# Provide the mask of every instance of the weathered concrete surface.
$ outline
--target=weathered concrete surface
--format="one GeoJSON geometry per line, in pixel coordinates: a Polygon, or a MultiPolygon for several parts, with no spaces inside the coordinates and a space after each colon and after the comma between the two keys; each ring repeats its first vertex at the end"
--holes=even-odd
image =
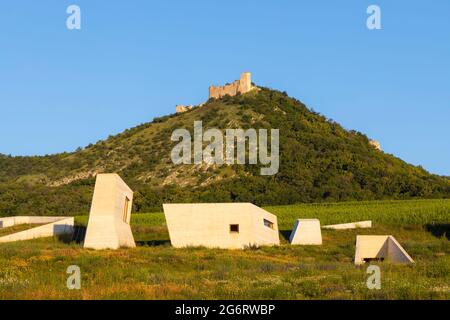
{"type": "Polygon", "coordinates": [[[371,228],[372,226],[372,221],[368,220],[370,221],[363,221],[348,223],[342,224],[338,224],[322,226],[323,229],[345,230],[348,229],[367,228],[371,228]]]}
{"type": "Polygon", "coordinates": [[[398,263],[414,263],[413,259],[408,254],[393,236],[389,235],[384,235],[380,236],[376,235],[358,235],[356,239],[356,247],[354,264],[358,265],[363,264],[368,260],[377,259],[383,260],[385,259],[391,262],[398,263]]]}
{"type": "Polygon", "coordinates": [[[168,229],[172,245],[177,248],[192,246],[202,246],[210,248],[241,249],[250,246],[279,245],[279,237],[277,220],[276,216],[250,203],[211,203],[203,204],[198,203],[194,204],[164,204],[163,206],[168,229]],[[238,232],[235,232],[237,224],[238,232]]]}
{"type": "Polygon", "coordinates": [[[44,225],[19,232],[1,237],[0,238],[0,243],[19,241],[28,240],[45,237],[49,237],[72,233],[74,226],[74,217],[47,217],[22,216],[18,217],[0,218],[0,224],[4,227],[9,227],[21,224],[44,224],[44,225]]]}
{"type": "Polygon", "coordinates": [[[135,244],[130,225],[133,196],[133,192],[117,174],[98,174],[96,180],[95,188],[90,213],[84,244],[84,248],[101,249],[117,249],[121,247],[135,247],[135,244]]]}
{"type": "Polygon", "coordinates": [[[322,238],[321,234],[320,221],[317,219],[298,219],[295,223],[292,231],[290,237],[289,242],[293,245],[322,245],[322,238]]]}

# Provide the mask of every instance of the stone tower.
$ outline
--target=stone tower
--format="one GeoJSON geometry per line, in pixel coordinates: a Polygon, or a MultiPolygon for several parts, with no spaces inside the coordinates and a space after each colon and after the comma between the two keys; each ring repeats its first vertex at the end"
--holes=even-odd
{"type": "Polygon", "coordinates": [[[251,73],[249,72],[245,72],[241,74],[239,86],[239,90],[241,93],[245,93],[251,91],[252,87],[251,78],[251,73]]]}

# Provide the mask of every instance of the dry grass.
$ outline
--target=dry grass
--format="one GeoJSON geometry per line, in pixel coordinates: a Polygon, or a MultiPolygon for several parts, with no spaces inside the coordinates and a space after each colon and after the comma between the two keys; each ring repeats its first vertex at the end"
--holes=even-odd
{"type": "MultiPolygon", "coordinates": [[[[0,244],[0,299],[7,299],[450,299],[450,244],[448,238],[440,231],[439,224],[430,225],[442,211],[449,217],[447,209],[437,209],[434,213],[431,208],[439,208],[438,203],[416,202],[414,207],[409,203],[384,203],[384,210],[380,203],[364,203],[359,205],[380,209],[380,218],[373,229],[339,231],[323,230],[323,246],[289,246],[284,238],[280,247],[266,247],[248,250],[226,250],[197,248],[177,249],[171,248],[163,217],[159,214],[134,215],[133,229],[136,240],[141,244],[135,249],[127,249],[99,251],[85,250],[77,243],[65,244],[55,239],[46,239],[8,244],[0,244]],[[382,274],[382,290],[369,290],[365,285],[367,276],[365,268],[354,267],[353,262],[356,234],[393,234],[416,261],[415,265],[395,265],[387,263],[380,263],[382,274]],[[68,265],[79,265],[82,273],[82,290],[69,290],[66,286],[68,265]],[[413,218],[409,224],[392,223],[398,221],[383,212],[396,212],[405,219],[406,212],[398,209],[412,207],[413,218]],[[412,223],[419,220],[417,213],[429,211],[429,220],[420,214],[421,223],[412,223]]],[[[280,227],[293,225],[293,218],[302,216],[304,206],[269,208],[279,216],[280,227]]],[[[339,219],[334,216],[326,217],[326,211],[332,209],[333,205],[327,205],[326,209],[316,211],[322,220],[333,222],[349,222],[343,214],[339,219]]],[[[369,209],[361,213],[361,219],[371,214],[369,209]]],[[[342,206],[337,204],[334,209],[341,212],[342,206]]],[[[78,221],[82,223],[87,219],[79,216],[78,221]]],[[[358,216],[351,212],[352,219],[358,216]]]]}

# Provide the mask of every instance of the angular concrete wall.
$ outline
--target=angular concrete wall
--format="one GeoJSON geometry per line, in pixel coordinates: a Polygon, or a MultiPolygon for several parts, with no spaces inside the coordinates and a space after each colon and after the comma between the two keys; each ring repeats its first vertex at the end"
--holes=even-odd
{"type": "Polygon", "coordinates": [[[163,206],[168,229],[172,246],[178,248],[192,246],[202,246],[210,248],[239,249],[254,245],[279,245],[279,237],[277,220],[276,216],[250,203],[215,203],[201,204],[164,204],[163,206]],[[234,231],[237,224],[238,232],[234,231]]]}
{"type": "Polygon", "coordinates": [[[298,219],[295,223],[292,231],[290,237],[289,242],[293,245],[322,245],[322,238],[321,234],[320,221],[317,219],[298,219]]]}
{"type": "Polygon", "coordinates": [[[72,233],[74,225],[74,217],[25,217],[21,216],[19,217],[1,218],[0,220],[3,227],[8,227],[20,224],[44,224],[44,225],[19,232],[1,237],[0,238],[0,243],[28,240],[45,237],[49,237],[72,233]]]}
{"type": "Polygon", "coordinates": [[[387,250],[388,254],[388,259],[393,262],[400,263],[414,263],[414,261],[404,249],[393,236],[389,236],[388,241],[388,246],[387,250]]]}
{"type": "Polygon", "coordinates": [[[0,218],[0,228],[4,228],[13,226],[19,224],[24,224],[24,222],[22,223],[16,223],[16,218],[20,218],[18,217],[3,217],[5,218],[0,218]]]}
{"type": "Polygon", "coordinates": [[[68,217],[49,216],[15,216],[13,217],[6,217],[0,218],[0,228],[4,228],[22,224],[46,224],[66,219],[68,219],[68,217]]]}
{"type": "Polygon", "coordinates": [[[101,249],[117,249],[121,247],[135,247],[135,244],[130,225],[133,196],[133,192],[117,174],[98,174],[96,180],[95,188],[90,213],[84,244],[84,248],[101,249]]]}
{"type": "Polygon", "coordinates": [[[385,260],[396,263],[414,263],[413,259],[408,254],[393,236],[387,235],[380,236],[376,235],[358,235],[356,241],[355,259],[354,262],[357,265],[364,264],[368,260],[376,259],[385,260]]]}
{"type": "Polygon", "coordinates": [[[61,220],[67,218],[67,217],[42,216],[15,216],[13,217],[8,217],[0,218],[0,228],[10,227],[15,225],[26,224],[43,224],[50,223],[61,220]]]}
{"type": "Polygon", "coordinates": [[[348,223],[342,224],[338,224],[322,226],[323,230],[324,229],[343,230],[361,228],[371,228],[372,226],[372,221],[368,220],[370,221],[363,221],[348,223]]]}

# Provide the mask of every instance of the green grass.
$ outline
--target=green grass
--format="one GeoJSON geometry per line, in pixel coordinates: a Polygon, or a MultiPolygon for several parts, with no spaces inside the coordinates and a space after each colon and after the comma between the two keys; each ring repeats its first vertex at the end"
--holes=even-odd
{"type": "Polygon", "coordinates": [[[319,218],[322,224],[331,224],[348,222],[362,220],[371,220],[375,223],[381,223],[391,225],[442,223],[450,222],[450,200],[444,199],[442,200],[417,200],[397,201],[393,200],[379,201],[345,202],[340,203],[318,204],[307,204],[287,206],[267,207],[265,209],[273,213],[279,217],[279,225],[280,229],[286,228],[290,229],[296,218],[319,218]]]}
{"type": "MultiPolygon", "coordinates": [[[[232,299],[450,299],[450,242],[442,231],[450,219],[450,200],[424,200],[420,201],[384,201],[352,203],[282,206],[265,208],[277,215],[280,229],[286,231],[291,229],[295,219],[317,217],[324,224],[370,219],[374,220],[374,228],[368,229],[339,231],[323,230],[323,246],[290,246],[284,237],[288,236],[288,232],[281,232],[282,245],[278,247],[266,247],[244,250],[224,250],[199,248],[177,249],[171,248],[163,213],[132,215],[133,234],[139,245],[136,249],[127,249],[99,251],[85,250],[77,243],[65,244],[53,238],[7,244],[0,244],[0,299],[232,299]],[[353,262],[356,234],[393,234],[417,263],[413,265],[396,265],[385,262],[377,264],[381,267],[382,290],[369,290],[365,285],[367,278],[366,267],[354,267],[353,262]],[[79,265],[82,273],[82,289],[73,291],[66,289],[66,270],[69,265],[79,265]]],[[[87,216],[78,216],[75,221],[82,225],[87,223],[87,216]]]]}
{"type": "MultiPolygon", "coordinates": [[[[402,201],[396,200],[331,203],[290,205],[284,206],[272,206],[263,208],[278,216],[279,230],[292,229],[295,220],[299,218],[316,218],[320,219],[322,225],[349,222],[363,220],[371,220],[375,223],[381,223],[391,225],[446,223],[450,222],[450,199],[439,199],[437,200],[406,200],[402,201]]],[[[132,224],[142,226],[160,226],[165,224],[164,213],[158,213],[136,214],[132,215],[132,224]]],[[[76,216],[76,222],[82,225],[87,225],[88,216],[76,216]]]]}

